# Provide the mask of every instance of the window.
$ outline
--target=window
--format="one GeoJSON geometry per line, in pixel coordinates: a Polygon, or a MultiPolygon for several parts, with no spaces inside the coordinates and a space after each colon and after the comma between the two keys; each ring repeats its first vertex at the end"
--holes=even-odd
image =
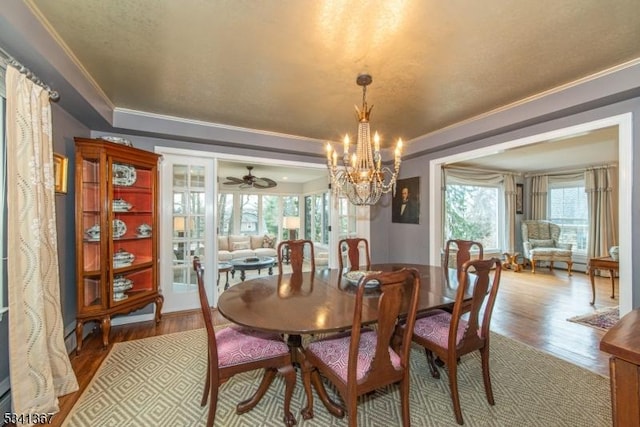
{"type": "Polygon", "coordinates": [[[356,235],[356,206],[349,202],[347,198],[340,195],[338,203],[338,219],[339,223],[338,238],[341,239],[355,237],[356,235]]]}
{"type": "Polygon", "coordinates": [[[329,192],[322,192],[305,196],[304,200],[305,210],[305,222],[304,235],[305,239],[311,240],[316,244],[328,245],[329,241],[329,192]]]}
{"type": "Polygon", "coordinates": [[[223,235],[237,234],[250,235],[269,234],[284,239],[288,238],[289,230],[282,230],[282,217],[287,216],[299,216],[299,196],[288,196],[236,193],[218,193],[218,234],[223,235]]]}
{"type": "Polygon", "coordinates": [[[461,239],[472,240],[480,242],[486,250],[500,248],[501,236],[501,223],[500,214],[502,206],[500,202],[501,186],[488,186],[453,184],[447,184],[445,198],[445,241],[449,239],[461,239]]]}
{"type": "Polygon", "coordinates": [[[585,190],[583,181],[571,182],[573,183],[549,184],[548,201],[548,220],[562,227],[559,242],[572,244],[572,250],[576,253],[586,254],[588,242],[588,220],[587,197],[585,190]]]}

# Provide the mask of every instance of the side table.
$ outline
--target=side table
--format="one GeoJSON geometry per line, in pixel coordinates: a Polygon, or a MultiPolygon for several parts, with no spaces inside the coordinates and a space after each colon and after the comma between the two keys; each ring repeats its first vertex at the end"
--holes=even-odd
{"type": "Polygon", "coordinates": [[[612,289],[611,298],[615,298],[615,272],[619,271],[619,261],[615,260],[608,256],[604,257],[598,257],[589,259],[587,268],[589,272],[589,274],[592,290],[592,300],[590,304],[594,306],[596,295],[594,278],[595,270],[608,270],[610,275],[612,289]]]}

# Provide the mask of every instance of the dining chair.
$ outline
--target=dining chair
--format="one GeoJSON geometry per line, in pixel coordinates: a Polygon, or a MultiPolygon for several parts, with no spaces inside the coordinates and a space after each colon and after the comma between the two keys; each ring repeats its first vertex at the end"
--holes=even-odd
{"type": "Polygon", "coordinates": [[[471,259],[471,253],[474,247],[477,251],[478,255],[477,259],[483,259],[483,245],[479,242],[470,240],[454,239],[449,239],[445,245],[444,262],[443,267],[449,267],[451,259],[450,258],[452,251],[455,251],[456,255],[456,262],[455,266],[459,272],[462,268],[463,264],[467,261],[471,259]]]}
{"type": "Polygon", "coordinates": [[[193,266],[197,279],[199,298],[204,320],[207,337],[207,371],[204,391],[200,406],[205,406],[209,396],[209,409],[206,427],[214,426],[219,387],[236,374],[259,369],[265,369],[263,377],[256,392],[249,398],[237,404],[236,409],[236,414],[242,414],[254,408],[265,394],[278,372],[284,377],[285,385],[284,412],[284,422],[286,426],[296,425],[296,420],[290,410],[290,404],[296,381],[296,376],[288,346],[278,334],[249,330],[236,325],[231,326],[215,331],[210,308],[203,282],[203,268],[198,257],[193,257],[193,266]]]}
{"type": "Polygon", "coordinates": [[[365,260],[366,260],[365,269],[369,270],[371,266],[368,240],[364,238],[347,238],[339,241],[338,246],[339,268],[341,272],[344,267],[344,262],[345,254],[349,262],[349,267],[350,271],[358,270],[360,267],[360,253],[363,249],[365,260]]]}
{"type": "MultiPolygon", "coordinates": [[[[416,269],[405,268],[395,271],[370,274],[361,278],[356,291],[352,331],[312,341],[304,348],[302,366],[304,386],[307,398],[307,405],[302,411],[303,419],[313,418],[313,397],[311,387],[312,381],[321,398],[329,400],[321,379],[321,375],[333,383],[345,403],[348,416],[349,426],[357,426],[357,397],[388,385],[399,383],[400,390],[403,426],[410,426],[409,389],[409,360],[411,344],[412,327],[415,321],[420,283],[420,275],[416,269]],[[379,288],[379,296],[377,302],[377,311],[378,315],[376,328],[364,328],[361,322],[366,289],[370,289],[372,284],[379,288]],[[406,314],[407,328],[400,334],[396,334],[396,329],[406,314]]],[[[328,407],[334,415],[344,416],[344,408],[334,412],[328,407]]]]}
{"type": "Polygon", "coordinates": [[[286,249],[288,256],[292,271],[292,274],[302,273],[303,265],[305,258],[305,250],[308,246],[309,253],[307,258],[310,264],[311,271],[315,273],[315,255],[313,242],[309,240],[287,240],[279,242],[277,250],[279,275],[283,275],[283,263],[286,249]]]}
{"type": "Polygon", "coordinates": [[[416,320],[413,329],[413,341],[425,348],[426,355],[431,373],[434,378],[441,377],[434,361],[434,354],[448,367],[450,389],[456,420],[459,424],[463,424],[463,420],[458,390],[457,375],[458,360],[462,356],[477,350],[480,352],[485,393],[490,406],[495,404],[491,385],[489,365],[490,321],[498,290],[501,273],[501,261],[495,257],[487,260],[469,260],[463,264],[452,313],[441,309],[434,310],[416,320]],[[493,278],[491,273],[493,268],[493,278]]]}

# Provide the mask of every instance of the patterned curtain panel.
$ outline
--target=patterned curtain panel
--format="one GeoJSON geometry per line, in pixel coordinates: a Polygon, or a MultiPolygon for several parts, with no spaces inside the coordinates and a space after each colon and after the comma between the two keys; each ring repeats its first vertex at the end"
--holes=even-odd
{"type": "Polygon", "coordinates": [[[547,205],[548,183],[549,181],[548,176],[544,175],[534,176],[531,179],[531,219],[538,220],[547,220],[547,205]]]}
{"type": "Polygon", "coordinates": [[[65,348],[61,310],[54,191],[51,126],[51,112],[48,92],[31,81],[10,65],[6,72],[7,124],[8,255],[10,376],[13,411],[20,414],[55,412],[59,410],[57,397],[78,390],[78,385],[65,348]]]}
{"type": "Polygon", "coordinates": [[[614,228],[614,212],[612,200],[612,189],[610,172],[609,168],[600,168],[596,169],[588,169],[584,172],[585,188],[589,212],[588,246],[587,253],[589,257],[607,256],[609,247],[616,244],[616,240],[617,234],[614,228]]]}

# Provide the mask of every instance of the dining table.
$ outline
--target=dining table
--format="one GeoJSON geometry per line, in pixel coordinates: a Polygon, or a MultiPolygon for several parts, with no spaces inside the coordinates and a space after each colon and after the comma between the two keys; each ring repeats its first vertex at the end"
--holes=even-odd
{"type": "MultiPolygon", "coordinates": [[[[271,332],[286,335],[294,363],[300,365],[305,356],[302,347],[302,337],[348,330],[352,327],[356,297],[357,280],[349,280],[348,270],[323,268],[312,271],[258,277],[232,286],[220,295],[217,307],[220,314],[233,323],[252,329],[271,332]]],[[[401,263],[372,264],[366,271],[393,271],[405,268],[415,268],[420,274],[420,286],[418,306],[418,314],[435,309],[449,309],[453,307],[458,282],[456,270],[437,266],[401,263]]],[[[375,324],[378,317],[378,290],[374,287],[365,290],[362,317],[362,324],[375,324]]],[[[320,398],[330,412],[337,416],[343,416],[343,409],[330,400],[322,390],[317,390],[320,398]]],[[[403,305],[408,308],[408,300],[403,305]]]]}

